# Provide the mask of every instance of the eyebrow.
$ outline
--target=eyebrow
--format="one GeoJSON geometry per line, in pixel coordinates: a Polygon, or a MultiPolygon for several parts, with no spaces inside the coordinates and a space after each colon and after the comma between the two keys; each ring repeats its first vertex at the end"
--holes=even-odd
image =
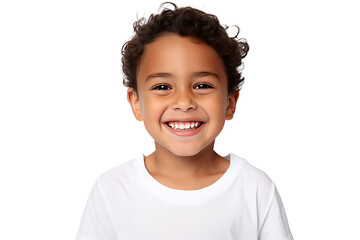
{"type": "MultiPolygon", "coordinates": [[[[191,77],[197,77],[212,76],[216,78],[218,80],[220,80],[220,77],[216,73],[204,71],[200,71],[202,72],[196,72],[191,75],[191,77]]],[[[147,81],[153,78],[169,78],[173,76],[172,74],[168,73],[158,72],[160,73],[155,73],[151,74],[146,77],[145,81],[147,81]]]]}
{"type": "Polygon", "coordinates": [[[212,76],[214,77],[218,80],[220,80],[220,76],[219,78],[218,74],[211,72],[203,71],[201,72],[196,72],[192,74],[192,77],[197,77],[212,76]]]}
{"type": "Polygon", "coordinates": [[[147,81],[153,78],[168,78],[172,76],[170,73],[164,73],[161,72],[157,73],[151,74],[146,77],[145,81],[147,81]]]}

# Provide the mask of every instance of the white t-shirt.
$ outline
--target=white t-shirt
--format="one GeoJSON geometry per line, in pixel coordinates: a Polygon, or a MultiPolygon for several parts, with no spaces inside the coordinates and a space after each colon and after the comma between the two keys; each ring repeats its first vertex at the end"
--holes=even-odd
{"type": "Polygon", "coordinates": [[[160,183],[152,177],[145,167],[143,154],[102,174],[97,180],[92,190],[84,211],[76,240],[230,240],[293,240],[281,199],[273,182],[264,172],[252,166],[244,159],[231,154],[224,157],[230,161],[229,167],[222,177],[212,184],[204,188],[196,190],[179,190],[170,188],[160,183]]]}

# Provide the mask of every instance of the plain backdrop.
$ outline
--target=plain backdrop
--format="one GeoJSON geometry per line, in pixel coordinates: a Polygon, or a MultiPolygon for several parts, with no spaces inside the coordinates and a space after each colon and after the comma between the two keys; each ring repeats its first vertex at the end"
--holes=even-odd
{"type": "MultiPolygon", "coordinates": [[[[41,240],[74,239],[89,192],[97,177],[105,171],[131,159],[138,153],[150,154],[155,148],[142,123],[135,120],[126,99],[126,89],[122,84],[120,47],[133,35],[132,23],[137,19],[158,11],[161,1],[96,1],[86,0],[38,1],[13,1],[0,2],[0,227],[0,239],[34,239],[41,240]]],[[[311,240],[326,239],[355,239],[359,234],[360,197],[359,190],[360,133],[359,96],[360,87],[359,58],[359,27],[360,17],[355,0],[330,1],[305,0],[299,1],[276,0],[272,1],[241,0],[233,1],[177,1],[178,6],[192,6],[218,16],[222,24],[240,26],[240,37],[247,38],[251,49],[245,60],[245,83],[240,95],[234,119],[227,122],[216,141],[215,150],[222,155],[234,153],[247,159],[250,163],[266,172],[275,182],[282,198],[294,238],[311,240]]]]}

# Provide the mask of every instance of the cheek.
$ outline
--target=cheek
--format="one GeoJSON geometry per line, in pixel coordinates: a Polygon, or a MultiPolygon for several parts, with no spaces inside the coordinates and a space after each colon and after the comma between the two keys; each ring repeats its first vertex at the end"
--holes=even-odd
{"type": "Polygon", "coordinates": [[[227,100],[222,96],[216,96],[218,97],[208,99],[203,102],[203,106],[206,106],[206,108],[208,112],[209,115],[210,113],[213,117],[218,118],[223,118],[226,116],[227,100]]]}
{"type": "Polygon", "coordinates": [[[151,98],[145,98],[142,104],[142,110],[143,116],[144,118],[152,121],[159,120],[164,110],[164,107],[165,105],[163,101],[159,101],[155,99],[151,98]]]}

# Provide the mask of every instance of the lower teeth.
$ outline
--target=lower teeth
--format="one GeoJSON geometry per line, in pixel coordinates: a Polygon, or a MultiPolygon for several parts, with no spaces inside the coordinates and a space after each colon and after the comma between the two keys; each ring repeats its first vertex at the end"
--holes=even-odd
{"type": "Polygon", "coordinates": [[[182,129],[176,128],[172,128],[175,130],[180,131],[178,130],[183,131],[192,130],[196,128],[182,129]]]}

